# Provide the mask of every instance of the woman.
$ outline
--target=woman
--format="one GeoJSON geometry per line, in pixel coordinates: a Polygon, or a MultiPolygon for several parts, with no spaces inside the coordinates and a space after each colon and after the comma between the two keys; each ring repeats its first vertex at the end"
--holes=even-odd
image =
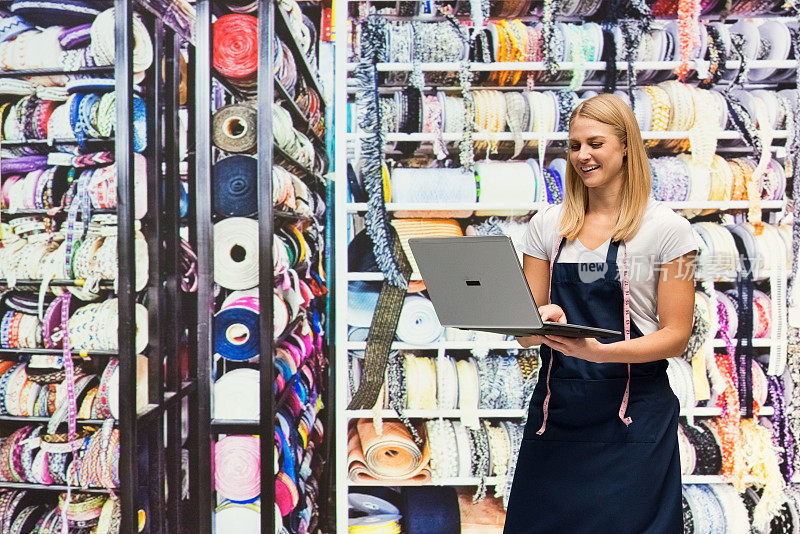
{"type": "Polygon", "coordinates": [[[679,405],[666,376],[667,358],[682,355],[690,336],[694,304],[693,260],[696,246],[689,222],[650,198],[650,169],[641,136],[632,110],[617,96],[603,94],[580,103],[569,118],[569,154],[564,203],[541,211],[532,218],[523,241],[524,270],[543,319],[617,330],[624,334],[612,339],[574,339],[551,335],[517,338],[522,346],[541,345],[542,367],[532,398],[509,501],[505,534],[549,533],[678,534],[682,532],[681,480],[677,435],[679,405]]]}

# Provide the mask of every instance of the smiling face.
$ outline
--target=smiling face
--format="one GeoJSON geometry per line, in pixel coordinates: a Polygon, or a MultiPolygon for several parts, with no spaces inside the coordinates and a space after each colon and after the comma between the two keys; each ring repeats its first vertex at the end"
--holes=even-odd
{"type": "Polygon", "coordinates": [[[621,187],[624,176],[623,170],[625,162],[626,146],[621,142],[612,126],[581,116],[576,116],[572,121],[569,133],[569,160],[576,172],[587,188],[621,187]]]}

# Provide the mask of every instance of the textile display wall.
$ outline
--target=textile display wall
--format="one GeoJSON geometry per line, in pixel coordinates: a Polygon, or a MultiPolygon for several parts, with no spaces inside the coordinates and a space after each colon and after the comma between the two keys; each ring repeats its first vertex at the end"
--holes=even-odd
{"type": "Polygon", "coordinates": [[[151,12],[120,1],[39,2],[18,0],[0,5],[0,315],[0,531],[6,533],[102,532],[181,532],[184,478],[180,470],[186,453],[186,391],[195,385],[186,369],[186,326],[190,318],[171,320],[192,288],[193,254],[188,243],[180,240],[179,190],[184,192],[178,172],[178,131],[170,141],[162,138],[164,116],[177,117],[179,85],[186,91],[185,58],[183,78],[166,75],[166,65],[178,67],[183,39],[174,28],[157,24],[151,12]],[[172,91],[176,97],[156,104],[156,98],[172,91]],[[130,49],[130,55],[118,54],[117,43],[130,49]],[[167,52],[163,41],[168,38],[174,47],[167,52]],[[163,325],[172,325],[169,341],[163,325]],[[167,278],[179,282],[166,289],[167,278]],[[158,444],[149,455],[147,444],[158,444]],[[176,171],[166,176],[161,167],[176,171]],[[148,492],[149,484],[162,491],[148,492]],[[169,219],[161,210],[175,212],[169,219]],[[130,35],[121,31],[129,23],[130,35]]]}
{"type": "MultiPolygon", "coordinates": [[[[205,226],[212,243],[206,259],[214,275],[200,281],[200,291],[213,301],[208,354],[200,355],[210,362],[211,403],[209,416],[212,441],[209,459],[212,487],[208,502],[201,496],[201,530],[211,532],[268,532],[267,522],[274,521],[275,533],[320,532],[325,494],[323,474],[327,466],[328,428],[326,339],[326,184],[323,176],[329,168],[325,142],[325,102],[316,72],[319,26],[292,0],[262,10],[257,2],[222,1],[198,3],[198,25],[211,24],[198,30],[211,38],[211,64],[196,67],[213,72],[208,156],[208,171],[199,169],[198,178],[205,181],[209,197],[199,196],[197,223],[205,226]],[[259,56],[267,46],[259,38],[259,25],[272,23],[272,70],[259,82],[267,63],[259,56]],[[259,141],[264,124],[269,124],[272,138],[259,141]],[[266,448],[273,448],[274,466],[263,458],[266,448]],[[264,387],[266,366],[271,367],[272,384],[264,387]],[[267,86],[274,84],[274,100],[267,102],[267,86]],[[263,205],[270,182],[272,205],[263,205]],[[265,355],[265,337],[271,338],[271,354],[265,355]],[[264,243],[271,240],[271,254],[266,261],[264,243]],[[267,310],[273,324],[264,323],[267,310]],[[269,116],[258,116],[265,109],[269,116]]],[[[199,129],[198,139],[209,134],[199,129]]]]}
{"type": "Polygon", "coordinates": [[[522,350],[513,338],[444,328],[439,324],[407,242],[412,237],[506,234],[518,244],[533,213],[563,200],[569,117],[576,104],[599,93],[614,93],[631,105],[648,148],[653,197],[689,219],[698,245],[694,327],[684,356],[669,359],[668,376],[681,407],[679,431],[685,532],[795,532],[800,521],[797,498],[798,348],[800,291],[794,283],[800,226],[791,213],[797,193],[800,32],[797,7],[789,1],[510,1],[358,2],[349,5],[337,77],[346,78],[347,105],[339,107],[337,141],[347,155],[345,169],[338,168],[340,227],[347,227],[347,260],[337,260],[338,290],[348,295],[337,316],[337,365],[347,376],[338,381],[337,397],[348,405],[339,441],[338,493],[337,526],[342,532],[501,532],[530,395],[538,378],[538,348],[522,350]]]}

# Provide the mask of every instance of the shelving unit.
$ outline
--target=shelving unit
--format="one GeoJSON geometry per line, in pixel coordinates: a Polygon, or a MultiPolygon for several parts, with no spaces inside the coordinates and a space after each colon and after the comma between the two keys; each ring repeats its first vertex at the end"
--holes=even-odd
{"type": "MultiPolygon", "coordinates": [[[[274,35],[286,44],[294,57],[298,77],[324,97],[320,81],[305,57],[278,2],[271,0],[258,0],[251,15],[258,18],[258,68],[255,95],[246,99],[244,93],[212,67],[213,47],[213,20],[231,13],[223,0],[196,0],[196,54],[190,61],[194,69],[195,106],[199,112],[192,128],[196,151],[192,169],[195,204],[191,208],[198,263],[199,282],[198,297],[198,320],[196,332],[197,358],[197,404],[193,414],[194,431],[199,438],[192,453],[192,465],[197,465],[198,474],[191,492],[197,496],[199,514],[193,531],[201,534],[222,533],[215,525],[215,511],[224,497],[215,491],[215,483],[211,468],[213,457],[212,442],[225,435],[254,435],[260,437],[260,494],[256,500],[260,515],[260,532],[270,533],[282,528],[274,513],[275,475],[271,469],[277,460],[272,437],[275,433],[276,412],[282,398],[272,393],[277,375],[272,361],[277,346],[286,340],[302,322],[303,316],[296,317],[275,337],[264,334],[273,331],[273,294],[276,290],[276,280],[273,271],[273,247],[276,231],[287,224],[315,224],[313,218],[273,205],[273,165],[282,164],[325,199],[325,180],[319,173],[302,164],[275,144],[273,136],[272,107],[279,103],[289,112],[295,129],[305,134],[312,142],[316,151],[326,151],[325,142],[312,130],[308,119],[274,74],[274,35]],[[255,361],[231,363],[230,369],[244,367],[258,370],[260,389],[260,416],[258,420],[214,418],[214,384],[230,367],[220,355],[215,355],[213,326],[215,314],[221,302],[219,290],[224,294],[229,291],[214,285],[213,225],[218,220],[212,216],[212,167],[216,161],[228,154],[212,145],[212,113],[221,103],[214,100],[215,86],[225,90],[225,103],[247,103],[257,110],[257,169],[259,281],[256,287],[259,301],[259,358],[255,361]],[[215,359],[219,360],[219,367],[214,371],[215,359]]],[[[326,437],[333,425],[325,421],[326,437]]],[[[283,393],[291,389],[292,381],[287,381],[283,393]]]]}
{"type": "MultiPolygon", "coordinates": [[[[116,214],[117,280],[101,280],[97,288],[103,292],[116,291],[120,317],[135,317],[135,305],[145,300],[148,310],[147,383],[137,382],[136,326],[133,320],[119,320],[116,350],[71,350],[71,357],[101,370],[112,357],[119,360],[119,415],[113,423],[120,436],[118,466],[120,485],[116,488],[70,488],[74,492],[105,493],[120,501],[122,533],[142,531],[152,534],[186,532],[186,520],[193,515],[191,503],[182,499],[182,402],[195,391],[195,381],[182,375],[179,353],[186,348],[182,330],[191,320],[184,316],[187,303],[180,291],[181,267],[176,248],[164,245],[175,243],[180,231],[180,220],[169,215],[178,212],[177,196],[167,193],[177,187],[178,132],[176,128],[180,74],[177,68],[179,51],[186,42],[143,6],[142,0],[110,0],[99,4],[114,9],[115,60],[112,65],[69,71],[46,69],[0,72],[0,78],[71,73],[114,78],[116,98],[115,135],[105,139],[87,139],[87,150],[111,149],[116,166],[116,209],[91,209],[92,216],[116,214]],[[141,225],[148,245],[149,278],[143,291],[135,291],[136,270],[134,196],[134,141],[133,100],[134,92],[146,102],[147,147],[142,154],[147,160],[148,212],[141,225]],[[151,39],[155,59],[140,87],[132,85],[134,13],[139,13],[151,39]],[[147,386],[148,396],[144,404],[136,408],[137,387],[147,386]],[[168,72],[161,66],[163,58],[168,72]]],[[[51,348],[0,348],[0,359],[26,358],[35,354],[63,356],[65,351],[51,348]]],[[[10,210],[2,209],[3,222],[17,217],[48,216],[58,220],[65,214],[39,209],[10,210]]],[[[41,147],[78,144],[74,138],[7,142],[2,147],[12,148],[30,144],[41,147]]],[[[61,492],[70,489],[66,486],[0,482],[0,488],[61,492]]],[[[5,429],[32,423],[48,423],[49,417],[1,416],[5,429]]],[[[50,281],[50,287],[83,287],[84,279],[58,279],[50,281]]],[[[39,289],[42,280],[19,279],[13,282],[17,290],[39,289]]],[[[102,426],[105,419],[77,419],[77,425],[102,426]]],[[[10,281],[2,279],[0,285],[8,287],[10,281]]]]}

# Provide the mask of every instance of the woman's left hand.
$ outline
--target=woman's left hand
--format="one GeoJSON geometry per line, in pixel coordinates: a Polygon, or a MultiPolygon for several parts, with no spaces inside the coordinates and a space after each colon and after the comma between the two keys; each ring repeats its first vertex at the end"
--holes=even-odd
{"type": "Polygon", "coordinates": [[[595,363],[605,363],[604,350],[606,346],[598,341],[596,338],[575,338],[552,335],[545,335],[545,339],[544,343],[553,349],[565,355],[578,358],[595,363]]]}

